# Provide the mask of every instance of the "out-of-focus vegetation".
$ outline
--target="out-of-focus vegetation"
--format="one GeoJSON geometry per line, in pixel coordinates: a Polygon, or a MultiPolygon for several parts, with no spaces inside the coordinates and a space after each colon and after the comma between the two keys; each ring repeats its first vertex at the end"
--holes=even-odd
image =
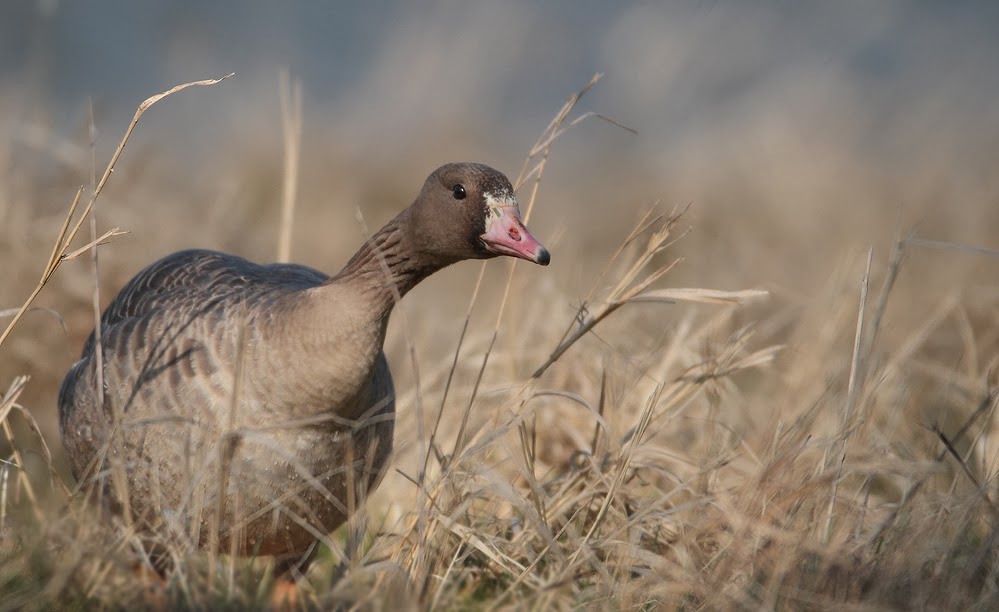
{"type": "MultiPolygon", "coordinates": [[[[100,176],[137,101],[178,82],[238,72],[221,85],[184,92],[159,104],[144,117],[96,206],[99,234],[115,226],[131,232],[100,248],[99,302],[105,305],[130,276],[162,254],[194,245],[263,260],[275,258],[284,177],[278,71],[285,64],[304,80],[305,99],[292,258],[332,273],[364,239],[355,210],[374,228],[410,202],[426,173],[443,161],[473,158],[515,174],[554,110],[597,69],[607,75],[573,110],[602,112],[639,133],[589,118],[556,141],[539,189],[530,226],[554,253],[550,268],[516,267],[505,303],[508,263],[489,262],[456,364],[453,360],[480,266],[463,263],[430,279],[408,296],[386,342],[400,398],[394,468],[350,527],[332,536],[329,550],[300,584],[304,602],[324,606],[351,601],[363,607],[683,607],[688,609],[997,606],[996,368],[999,363],[999,182],[999,79],[993,65],[999,46],[994,10],[963,3],[856,3],[808,7],[712,2],[681,10],[639,5],[552,13],[525,5],[392,9],[385,20],[325,13],[331,29],[371,33],[356,59],[320,37],[295,8],[276,21],[274,38],[301,39],[290,51],[270,39],[257,13],[221,26],[196,10],[142,26],[161,37],[137,44],[152,65],[118,64],[115,77],[67,78],[74,49],[84,63],[130,53],[64,30],[82,8],[26,2],[6,6],[5,34],[21,19],[18,50],[0,72],[0,305],[5,323],[36,285],[74,194],[100,176]],[[632,266],[660,247],[633,282],[679,260],[652,288],[768,289],[770,296],[743,305],[628,303],[613,312],[534,378],[563,339],[618,298],[613,292],[632,266]],[[93,94],[98,143],[90,150],[86,91],[93,94]],[[618,250],[651,209],[663,218],[618,250]],[[654,237],[676,211],[685,211],[666,234],[654,237]],[[427,446],[440,412],[436,450],[427,446]]],[[[55,405],[59,383],[93,326],[93,280],[88,256],[65,262],[0,349],[0,388],[27,374],[31,379],[0,405],[0,605],[129,607],[158,596],[174,606],[264,605],[270,581],[255,581],[265,569],[235,564],[230,575],[193,552],[158,595],[133,580],[131,538],[93,519],[78,499],[67,503],[55,405]]]]}

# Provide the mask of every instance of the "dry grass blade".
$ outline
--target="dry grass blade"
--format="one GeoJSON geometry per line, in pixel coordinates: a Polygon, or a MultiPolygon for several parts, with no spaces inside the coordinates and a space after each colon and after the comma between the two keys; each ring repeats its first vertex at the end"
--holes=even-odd
{"type": "MultiPolygon", "coordinates": [[[[103,330],[101,323],[100,277],[98,248],[91,248],[90,254],[92,281],[91,303],[93,315],[96,374],[95,387],[97,394],[96,400],[98,405],[103,405],[105,392],[103,346],[103,330]]],[[[91,184],[91,193],[97,194],[97,157],[96,153],[97,139],[97,132],[94,117],[92,99],[88,104],[88,125],[90,138],[91,184]]],[[[96,199],[92,197],[89,219],[90,223],[91,245],[95,247],[102,242],[98,235],[98,225],[96,199]]],[[[77,252],[87,251],[86,247],[77,252]]]]}
{"type": "MultiPolygon", "coordinates": [[[[44,271],[37,286],[25,301],[20,310],[0,336],[0,346],[5,341],[14,327],[65,258],[70,245],[92,210],[96,201],[111,175],[124,148],[139,120],[145,111],[159,100],[189,87],[214,85],[235,74],[231,73],[220,78],[190,82],[176,86],[169,90],[150,97],[140,104],[127,129],[81,215],[77,222],[67,236],[67,232],[82,195],[82,187],[77,193],[58,236],[44,271]]],[[[95,247],[102,242],[99,238],[80,251],[95,247]]],[[[116,229],[105,235],[105,239],[110,238],[116,229]]],[[[74,252],[74,256],[79,254],[74,252]]]]}
{"type": "Polygon", "coordinates": [[[662,277],[679,262],[676,260],[650,273],[641,281],[636,283],[638,277],[664,246],[678,217],[663,217],[650,210],[617,250],[612,258],[612,262],[641,235],[647,231],[652,232],[644,249],[617,281],[603,305],[591,313],[588,304],[609,266],[601,273],[583,304],[579,308],[573,321],[562,336],[562,340],[546,361],[532,375],[533,380],[539,378],[572,346],[601,322],[635,296],[640,294],[653,282],[662,277]]]}
{"type": "Polygon", "coordinates": [[[945,241],[927,239],[915,237],[909,237],[904,240],[904,244],[942,250],[946,250],[986,256],[995,258],[999,258],[999,250],[945,241]]]}
{"type": "Polygon", "coordinates": [[[697,288],[667,288],[663,289],[646,291],[630,298],[630,302],[660,302],[671,303],[680,301],[711,304],[743,304],[752,300],[769,296],[769,291],[760,289],[752,289],[731,291],[697,288]]]}
{"type": "Polygon", "coordinates": [[[0,399],[0,422],[4,422],[15,405],[17,399],[22,392],[29,379],[29,376],[17,376],[11,383],[7,390],[0,399]]]}
{"type": "MultiPolygon", "coordinates": [[[[539,378],[575,343],[595,328],[598,324],[624,305],[637,302],[670,303],[681,301],[718,304],[740,304],[750,300],[767,296],[770,292],[760,289],[752,289],[733,291],[697,288],[671,288],[651,290],[647,288],[667,274],[681,261],[677,259],[650,272],[645,271],[658,255],[675,242],[672,232],[683,211],[667,217],[655,214],[653,209],[648,212],[616,251],[612,261],[645,233],[650,233],[645,247],[616,282],[602,306],[590,312],[588,304],[596,290],[597,283],[591,291],[585,303],[578,309],[574,323],[565,332],[560,343],[545,362],[533,373],[532,378],[539,378]]],[[[606,272],[606,268],[597,279],[599,284],[606,272]]]]}
{"type": "Polygon", "coordinates": [[[864,274],[862,279],[855,335],[848,386],[847,404],[844,416],[845,420],[849,422],[854,412],[857,394],[864,381],[863,377],[864,369],[864,357],[861,350],[864,338],[864,324],[873,255],[873,248],[868,250],[864,274]]]}
{"type": "Polygon", "coordinates": [[[980,491],[983,500],[992,512],[995,517],[999,519],[999,510],[992,501],[988,493],[969,466],[967,462],[953,445],[953,444],[939,428],[934,427],[933,431],[944,445],[947,453],[951,455],[962,469],[962,471],[975,488],[980,491]]]}
{"type": "Polygon", "coordinates": [[[36,443],[49,474],[49,485],[54,488],[57,484],[62,493],[67,496],[71,493],[70,489],[57,471],[54,463],[52,455],[45,437],[34,415],[23,406],[14,403],[13,408],[17,410],[26,425],[34,436],[36,443]]]}
{"type": "Polygon", "coordinates": [[[582,541],[568,562],[567,569],[572,568],[600,526],[608,510],[615,499],[615,495],[622,484],[629,469],[632,456],[640,443],[652,418],[655,408],[661,399],[664,388],[660,384],[649,397],[640,419],[629,439],[629,443],[619,461],[615,478],[611,487],[606,493],[599,509],[582,541]]]}
{"type": "MultiPolygon", "coordinates": [[[[437,444],[438,434],[445,411],[445,406],[451,390],[458,364],[459,357],[470,325],[472,313],[476,304],[486,269],[484,265],[479,267],[479,272],[475,286],[466,311],[461,330],[455,348],[453,357],[449,367],[435,423],[429,439],[429,446],[434,452],[439,463],[444,464],[445,459],[437,444]]],[[[422,469],[425,474],[428,467],[429,453],[425,457],[422,469]]]]}
{"type": "MultiPolygon", "coordinates": [[[[25,309],[25,314],[29,312],[44,312],[56,319],[59,323],[64,332],[68,333],[68,329],[65,320],[59,312],[53,308],[38,306],[33,306],[25,309]]],[[[0,318],[16,316],[22,310],[19,308],[11,308],[13,309],[0,310],[0,318]]]]}
{"type": "Polygon", "coordinates": [[[281,215],[277,261],[283,263],[290,262],[291,256],[292,232],[298,182],[298,172],[303,121],[302,100],[302,82],[298,79],[292,80],[287,69],[282,69],[279,74],[279,91],[281,103],[282,127],[284,150],[284,160],[282,182],[281,215]]]}
{"type": "Polygon", "coordinates": [[[501,569],[511,574],[520,573],[524,568],[513,559],[492,547],[480,536],[471,529],[459,523],[451,521],[447,521],[443,524],[458,537],[469,544],[484,555],[501,569]]]}
{"type": "MultiPolygon", "coordinates": [[[[581,90],[570,97],[556,115],[536,143],[525,161],[521,171],[514,183],[515,189],[519,189],[529,176],[534,178],[531,190],[523,216],[524,223],[528,222],[535,204],[546,164],[553,145],[564,131],[563,126],[578,102],[603,76],[599,73],[593,75],[590,80],[581,90]],[[528,173],[532,161],[539,157],[537,165],[528,173]]],[[[462,416],[461,425],[452,450],[452,455],[460,454],[465,445],[464,434],[472,407],[478,394],[480,384],[498,335],[504,316],[516,267],[516,260],[511,260],[508,264],[508,271],[502,297],[500,301],[491,339],[489,345],[484,354],[478,373],[476,382],[462,416]]],[[[478,284],[471,300],[473,305],[478,295],[478,284]]],[[[455,352],[460,352],[462,337],[455,352]]],[[[576,126],[582,118],[570,123],[576,126]]],[[[480,270],[480,283],[483,276],[480,270]]],[[[472,307],[468,311],[470,316],[472,307]]]]}
{"type": "Polygon", "coordinates": [[[79,187],[73,200],[52,248],[49,259],[46,265],[43,278],[47,278],[52,272],[58,264],[58,260],[62,256],[64,249],[71,241],[66,238],[69,227],[82,196],[84,190],[83,186],[79,187]]]}
{"type": "Polygon", "coordinates": [[[867,253],[866,264],[862,280],[852,355],[846,403],[843,409],[843,421],[842,425],[844,433],[832,454],[836,465],[836,471],[832,482],[823,540],[828,543],[831,534],[838,489],[846,456],[847,441],[853,428],[852,420],[859,387],[862,383],[864,365],[861,350],[864,345],[864,321],[873,255],[873,247],[867,253]]]}
{"type": "Polygon", "coordinates": [[[60,257],[61,262],[71,260],[85,253],[95,247],[109,243],[111,238],[128,234],[128,231],[122,231],[117,227],[107,231],[99,237],[83,246],[71,252],[66,253],[60,257]]]}
{"type": "Polygon", "coordinates": [[[772,363],[778,353],[784,349],[785,345],[774,345],[754,352],[734,362],[729,371],[735,371],[753,368],[772,363]]]}
{"type": "Polygon", "coordinates": [[[187,88],[198,86],[210,86],[218,83],[234,75],[234,72],[219,78],[190,82],[178,85],[164,92],[155,95],[148,98],[139,105],[133,117],[93,193],[79,220],[66,240],[65,246],[68,247],[93,208],[95,202],[104,188],[112,173],[123,151],[125,146],[143,114],[153,105],[165,98],[187,88]]]}
{"type": "Polygon", "coordinates": [[[14,435],[8,419],[10,413],[16,405],[17,400],[29,380],[29,376],[17,376],[0,399],[0,423],[7,440],[11,446],[13,459],[18,469],[18,484],[23,487],[33,513],[38,520],[43,520],[43,510],[39,505],[37,496],[31,481],[24,470],[24,461],[23,456],[15,443],[14,435]]]}
{"type": "Polygon", "coordinates": [[[889,258],[887,274],[883,282],[879,297],[871,317],[870,329],[865,338],[865,345],[861,353],[865,358],[869,356],[877,339],[881,326],[881,322],[886,311],[889,299],[898,277],[905,252],[906,240],[899,237],[894,243],[891,254],[889,258]]]}
{"type": "Polygon", "coordinates": [[[563,132],[562,128],[573,109],[579,101],[602,77],[602,73],[595,73],[584,87],[569,97],[562,107],[555,115],[529,153],[517,178],[514,182],[514,187],[518,189],[531,176],[538,176],[543,173],[543,161],[547,156],[546,152],[550,150],[552,145],[563,132]],[[542,162],[529,172],[532,161],[540,155],[542,158],[542,162]]]}
{"type": "Polygon", "coordinates": [[[0,346],[5,341],[16,324],[28,309],[60,264],[67,248],[72,239],[66,237],[70,223],[82,196],[84,188],[80,187],[77,192],[67,214],[44,270],[38,283],[29,296],[17,311],[13,318],[0,336],[0,346]]]}

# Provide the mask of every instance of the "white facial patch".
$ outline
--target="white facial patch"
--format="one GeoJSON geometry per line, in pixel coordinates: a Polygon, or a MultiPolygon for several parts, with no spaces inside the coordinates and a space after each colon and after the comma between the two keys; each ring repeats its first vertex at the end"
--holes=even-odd
{"type": "Polygon", "coordinates": [[[511,193],[505,191],[498,194],[487,192],[483,193],[487,209],[487,213],[485,225],[487,235],[494,221],[502,217],[504,209],[514,208],[518,214],[516,215],[519,219],[519,206],[516,197],[511,193]]]}

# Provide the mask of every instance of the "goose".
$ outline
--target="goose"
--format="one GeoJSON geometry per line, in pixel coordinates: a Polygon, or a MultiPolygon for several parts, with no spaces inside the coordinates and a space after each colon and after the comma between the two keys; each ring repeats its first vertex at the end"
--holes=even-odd
{"type": "Polygon", "coordinates": [[[363,495],[376,488],[390,459],[395,415],[394,386],[383,349],[389,317],[396,303],[424,278],[458,261],[509,256],[548,266],[550,254],[524,225],[511,182],[502,173],[481,163],[450,163],[432,171],[413,203],[367,240],[340,271],[332,276],[298,264],[257,264],[240,257],[209,250],[185,250],[163,257],[134,276],[104,310],[100,322],[101,358],[97,358],[95,332],[85,342],[81,356],[64,379],[58,399],[60,433],[72,471],[81,483],[91,483],[112,511],[126,514],[153,551],[167,541],[245,556],[274,556],[276,575],[307,564],[321,540],[345,522],[363,495]]]}

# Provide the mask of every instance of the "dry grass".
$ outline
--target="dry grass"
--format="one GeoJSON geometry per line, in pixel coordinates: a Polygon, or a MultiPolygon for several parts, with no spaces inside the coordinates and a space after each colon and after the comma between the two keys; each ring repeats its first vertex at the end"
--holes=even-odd
{"type": "MultiPolygon", "coordinates": [[[[435,319],[424,302],[406,306],[390,340],[400,408],[394,469],[359,513],[327,542],[328,549],[300,583],[304,602],[322,608],[626,609],[993,608],[999,604],[995,421],[999,335],[994,292],[974,285],[944,292],[898,281],[918,258],[941,258],[940,245],[900,236],[887,260],[857,253],[830,264],[820,293],[806,298],[781,289],[765,300],[760,292],[676,288],[673,281],[687,221],[677,209],[646,209],[618,247],[581,258],[589,292],[510,262],[483,264],[463,321],[435,319]],[[574,303],[570,312],[549,305],[574,303]]],[[[4,371],[37,373],[31,380],[15,377],[0,402],[0,418],[8,443],[0,464],[0,609],[68,607],[130,608],[155,603],[186,609],[265,607],[271,583],[266,564],[229,561],[182,549],[174,551],[179,564],[163,591],[136,582],[130,566],[140,555],[133,533],[95,518],[93,509],[70,496],[54,424],[54,395],[61,375],[92,325],[92,284],[83,268],[54,269],[51,255],[37,303],[61,313],[71,340],[63,341],[52,316],[29,311],[2,348],[4,371]]],[[[222,195],[214,208],[196,209],[159,187],[158,178],[137,174],[117,191],[118,200],[158,197],[164,206],[151,220],[118,205],[103,209],[114,224],[148,236],[157,227],[161,244],[183,242],[263,252],[264,228],[248,244],[230,228],[252,226],[222,195]]],[[[39,268],[45,253],[69,252],[63,215],[54,210],[28,214],[27,202],[44,197],[12,172],[0,204],[5,262],[20,274],[39,268]]],[[[571,98],[532,150],[520,178],[526,215],[533,209],[552,145],[573,121],[571,98]]],[[[102,257],[102,295],[108,296],[150,258],[138,246],[127,257],[102,257]]],[[[299,119],[288,119],[283,210],[294,204],[299,119]]],[[[4,307],[28,294],[31,285],[13,280],[4,284],[4,307]]]]}

